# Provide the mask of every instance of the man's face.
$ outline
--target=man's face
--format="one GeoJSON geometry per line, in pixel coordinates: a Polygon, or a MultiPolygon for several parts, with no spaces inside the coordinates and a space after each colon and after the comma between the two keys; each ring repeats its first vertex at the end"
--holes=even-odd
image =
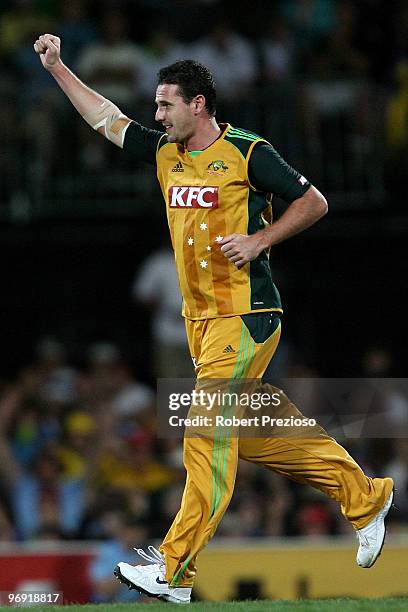
{"type": "Polygon", "coordinates": [[[183,143],[194,133],[195,116],[194,114],[195,104],[193,100],[189,105],[185,103],[182,97],[179,93],[178,85],[174,84],[162,84],[157,87],[156,96],[156,103],[158,107],[156,112],[155,119],[165,127],[169,142],[178,143],[183,143]]]}

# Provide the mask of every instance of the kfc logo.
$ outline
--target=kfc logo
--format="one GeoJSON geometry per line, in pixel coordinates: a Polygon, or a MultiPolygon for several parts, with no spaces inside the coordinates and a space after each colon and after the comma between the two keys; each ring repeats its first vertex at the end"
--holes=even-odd
{"type": "Polygon", "coordinates": [[[169,202],[170,208],[198,208],[213,209],[218,208],[218,187],[216,186],[211,187],[185,186],[174,186],[169,188],[169,202]]]}

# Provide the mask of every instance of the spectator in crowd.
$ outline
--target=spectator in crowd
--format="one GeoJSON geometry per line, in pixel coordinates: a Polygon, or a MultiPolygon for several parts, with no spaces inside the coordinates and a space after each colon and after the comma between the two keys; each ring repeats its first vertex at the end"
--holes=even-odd
{"type": "Polygon", "coordinates": [[[160,490],[175,481],[176,476],[173,470],[158,461],[154,455],[153,440],[150,432],[137,431],[125,440],[112,436],[110,440],[105,441],[95,473],[95,484],[101,490],[108,488],[114,490],[128,494],[135,489],[152,493],[160,490]]]}
{"type": "Polygon", "coordinates": [[[143,303],[152,313],[152,352],[154,364],[154,373],[157,378],[179,378],[193,376],[193,367],[186,339],[184,322],[180,314],[181,295],[180,294],[173,252],[168,244],[164,244],[161,249],[151,254],[143,263],[133,283],[132,290],[133,299],[143,303]]]}
{"type": "MultiPolygon", "coordinates": [[[[15,460],[22,468],[29,467],[44,447],[58,439],[61,429],[60,414],[64,404],[55,399],[62,400],[60,389],[56,395],[54,385],[50,384],[53,377],[59,370],[53,368],[49,362],[46,365],[42,359],[34,362],[20,373],[15,384],[6,387],[0,399],[0,422],[3,433],[8,435],[15,460]]],[[[67,399],[66,393],[62,399],[67,399]]],[[[67,397],[71,398],[70,392],[67,397]]]]}
{"type": "Polygon", "coordinates": [[[124,14],[117,8],[113,10],[106,10],[102,16],[102,39],[94,42],[83,48],[77,59],[77,67],[79,75],[92,87],[96,89],[124,109],[129,109],[133,104],[138,92],[138,84],[135,77],[145,59],[142,49],[131,40],[127,32],[127,20],[124,14]]]}
{"type": "Polygon", "coordinates": [[[318,39],[324,36],[330,36],[336,24],[336,0],[281,0],[280,5],[281,14],[285,17],[293,32],[301,53],[303,52],[318,39]]]}
{"type": "Polygon", "coordinates": [[[83,48],[97,42],[97,30],[94,22],[87,17],[88,0],[69,0],[69,2],[61,2],[60,7],[61,12],[58,29],[59,34],[64,41],[64,55],[68,66],[75,66],[78,55],[82,52],[83,48]]]}
{"type": "Polygon", "coordinates": [[[112,411],[115,418],[124,425],[130,421],[130,425],[136,426],[146,421],[151,414],[155,406],[155,397],[152,389],[145,384],[134,379],[130,371],[128,363],[122,362],[121,366],[116,373],[116,388],[114,397],[112,399],[112,411]]]}
{"type": "Polygon", "coordinates": [[[78,479],[84,479],[87,475],[89,467],[98,451],[98,444],[96,422],[89,414],[83,411],[76,411],[68,414],[65,420],[65,440],[58,447],[57,453],[61,466],[61,470],[63,477],[78,479]]]}
{"type": "Polygon", "coordinates": [[[292,512],[294,505],[294,497],[288,482],[275,473],[271,472],[266,476],[266,491],[263,497],[263,503],[265,510],[264,526],[263,535],[273,537],[280,537],[286,534],[286,516],[292,512]]]}
{"type": "Polygon", "coordinates": [[[93,416],[102,422],[108,420],[112,426],[122,435],[127,435],[139,427],[151,421],[155,399],[153,391],[145,384],[137,380],[133,376],[129,365],[124,358],[117,346],[109,342],[98,342],[88,347],[88,372],[82,379],[81,386],[82,396],[93,416]]]}
{"type": "Polygon", "coordinates": [[[268,481],[268,473],[260,473],[257,467],[253,464],[239,460],[237,484],[230,508],[226,516],[226,520],[221,523],[219,532],[217,531],[218,536],[231,537],[257,537],[263,535],[265,523],[265,506],[263,500],[267,491],[265,486],[268,481]]]}
{"type": "Polygon", "coordinates": [[[298,509],[296,520],[298,529],[298,534],[302,536],[314,536],[331,535],[331,530],[332,518],[329,511],[324,503],[306,503],[298,509]]]}
{"type": "Polygon", "coordinates": [[[304,100],[303,121],[306,129],[308,146],[315,148],[314,155],[320,159],[321,179],[327,186],[329,190],[336,191],[357,189],[364,180],[375,180],[375,172],[370,170],[369,176],[365,176],[361,161],[371,146],[370,118],[374,115],[369,112],[370,104],[370,90],[367,83],[368,62],[356,45],[356,14],[355,5],[345,2],[336,4],[336,25],[330,33],[317,39],[306,55],[305,71],[309,75],[302,95],[304,100]],[[337,144],[342,137],[345,145],[339,153],[337,144]]]}
{"type": "Polygon", "coordinates": [[[261,44],[262,72],[262,80],[274,86],[290,81],[294,75],[296,47],[294,38],[285,20],[281,16],[275,15],[265,24],[262,34],[261,44]]]}
{"type": "Polygon", "coordinates": [[[54,402],[64,406],[68,406],[75,402],[77,395],[78,372],[67,363],[67,352],[65,346],[58,339],[50,337],[45,337],[40,339],[36,347],[35,354],[35,360],[32,367],[39,375],[41,382],[41,395],[46,402],[54,402]]]}
{"type": "Polygon", "coordinates": [[[90,567],[90,576],[93,590],[92,601],[96,603],[117,602],[133,602],[143,599],[136,592],[123,589],[112,573],[112,568],[117,562],[117,558],[125,558],[127,562],[132,563],[135,557],[135,553],[133,549],[135,542],[142,543],[147,542],[147,534],[144,524],[120,513],[116,513],[110,520],[105,522],[105,540],[100,544],[97,555],[90,567]]]}
{"type": "Polygon", "coordinates": [[[92,344],[88,347],[86,352],[87,370],[81,382],[81,392],[86,394],[90,403],[96,403],[100,401],[111,401],[115,394],[116,390],[116,373],[121,364],[123,358],[119,348],[114,343],[107,341],[99,341],[92,344]]]}
{"type": "MultiPolygon", "coordinates": [[[[76,64],[79,76],[92,87],[103,93],[108,98],[120,106],[124,112],[130,112],[136,98],[140,96],[140,83],[141,67],[144,62],[144,54],[141,48],[132,41],[128,34],[128,22],[124,14],[119,8],[105,10],[101,18],[102,25],[101,39],[85,46],[77,57],[76,64]]],[[[100,171],[107,162],[105,156],[109,154],[99,139],[95,139],[93,134],[79,127],[79,142],[82,166],[89,171],[100,171]]]]}
{"type": "Polygon", "coordinates": [[[51,531],[56,534],[68,536],[77,534],[85,503],[85,494],[84,483],[76,479],[61,479],[61,467],[55,452],[51,449],[44,449],[38,456],[30,469],[22,469],[15,460],[6,440],[1,436],[0,441],[0,475],[5,483],[7,488],[18,539],[25,539],[35,537],[43,532],[51,531]]]}
{"type": "MultiPolygon", "coordinates": [[[[369,395],[369,403],[365,402],[366,406],[366,421],[363,433],[371,438],[400,438],[408,435],[408,386],[405,381],[392,378],[395,374],[392,353],[384,346],[371,346],[364,354],[362,360],[362,375],[373,379],[371,398],[369,395]]],[[[364,404],[360,401],[360,406],[364,404]]]]}
{"type": "MultiPolygon", "coordinates": [[[[209,33],[194,44],[191,50],[192,57],[209,68],[214,76],[217,88],[217,105],[219,109],[217,113],[222,120],[224,112],[229,117],[231,122],[248,123],[248,119],[243,117],[244,109],[248,108],[248,112],[253,115],[250,103],[251,97],[258,75],[258,69],[255,52],[253,45],[231,26],[228,20],[215,22],[209,33]],[[245,99],[245,105],[241,104],[245,99]]],[[[249,125],[253,124],[254,118],[250,116],[249,125]]]]}
{"type": "Polygon", "coordinates": [[[145,51],[145,56],[144,61],[141,67],[140,78],[140,85],[142,93],[148,104],[151,112],[151,101],[155,94],[156,82],[156,75],[161,67],[172,63],[188,56],[190,52],[188,46],[180,42],[175,36],[174,32],[164,25],[160,25],[159,27],[154,29],[151,34],[144,47],[145,51]]]}
{"type": "Polygon", "coordinates": [[[337,17],[335,26],[328,36],[323,36],[316,41],[316,45],[312,51],[312,71],[323,80],[333,80],[341,76],[341,80],[366,76],[368,67],[366,59],[359,50],[356,41],[356,9],[351,3],[345,2],[339,2],[336,8],[337,17]]]}
{"type": "Polygon", "coordinates": [[[282,155],[286,154],[295,159],[299,145],[298,140],[300,139],[299,128],[293,118],[297,116],[300,103],[299,96],[299,83],[294,79],[298,61],[296,41],[284,18],[280,14],[272,13],[271,17],[262,26],[262,33],[259,43],[260,72],[259,81],[259,103],[261,107],[263,131],[262,132],[279,151],[282,155]]]}
{"type": "Polygon", "coordinates": [[[24,38],[14,53],[11,60],[20,82],[24,82],[24,87],[18,89],[17,105],[20,119],[19,129],[23,135],[28,152],[29,162],[23,172],[25,176],[31,183],[49,178],[52,172],[55,155],[55,149],[57,145],[57,127],[62,107],[66,107],[66,103],[61,101],[53,82],[38,70],[38,63],[32,62],[32,38],[37,35],[38,29],[37,23],[32,23],[32,30],[27,31],[24,38]]]}
{"type": "Polygon", "coordinates": [[[182,480],[177,483],[173,483],[160,491],[160,495],[155,497],[158,503],[158,507],[153,515],[154,518],[152,528],[152,536],[160,539],[163,528],[170,528],[174,518],[179,509],[184,487],[182,480]]]}

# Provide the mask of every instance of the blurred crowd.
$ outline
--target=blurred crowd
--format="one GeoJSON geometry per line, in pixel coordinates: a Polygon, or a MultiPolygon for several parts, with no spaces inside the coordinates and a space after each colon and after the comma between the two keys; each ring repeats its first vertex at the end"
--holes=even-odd
{"type": "Polygon", "coordinates": [[[243,3],[237,12],[235,3],[217,0],[115,0],[100,2],[89,0],[5,0],[0,10],[0,109],[3,119],[0,130],[2,183],[0,199],[22,206],[21,190],[32,190],[31,197],[40,196],[47,180],[65,173],[102,173],[107,163],[126,168],[126,161],[110,151],[79,121],[51,78],[42,68],[31,46],[40,32],[53,32],[62,38],[62,58],[85,82],[118,104],[123,111],[147,125],[154,125],[154,97],[156,73],[160,67],[186,57],[197,59],[210,67],[215,77],[218,95],[218,118],[258,131],[270,139],[293,164],[300,163],[303,171],[313,172],[314,180],[334,191],[362,188],[378,180],[379,155],[389,161],[391,184],[396,185],[403,174],[390,163],[406,154],[407,73],[406,52],[407,6],[401,1],[391,3],[381,0],[280,0],[243,3]],[[371,174],[362,174],[361,165],[370,163],[371,174]],[[65,153],[63,157],[57,155],[62,141],[65,153]]]}

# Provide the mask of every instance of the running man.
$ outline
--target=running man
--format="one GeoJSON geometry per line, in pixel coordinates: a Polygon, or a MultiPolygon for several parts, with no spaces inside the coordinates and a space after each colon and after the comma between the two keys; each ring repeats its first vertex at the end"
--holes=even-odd
{"type": "MultiPolygon", "coordinates": [[[[158,75],[156,120],[164,127],[164,132],[148,129],[124,115],[116,105],[83,84],[60,60],[60,38],[46,33],[36,40],[34,47],[43,64],[86,122],[114,144],[132,154],[135,161],[142,160],[155,164],[164,199],[183,299],[183,311],[191,355],[194,359],[197,384],[215,379],[236,381],[261,378],[279,343],[281,306],[279,294],[273,282],[269,264],[269,248],[312,226],[328,211],[324,196],[302,176],[283,161],[269,143],[250,131],[216,122],[216,92],[212,76],[207,68],[191,60],[181,61],[162,69],[158,75]],[[272,225],[268,194],[276,194],[289,203],[285,213],[272,225]]],[[[363,567],[371,567],[379,556],[385,536],[385,519],[393,501],[393,481],[389,478],[368,478],[347,451],[317,425],[308,438],[289,437],[240,438],[221,431],[212,438],[186,436],[184,442],[184,461],[187,477],[180,509],[158,551],[150,545],[149,552],[137,551],[148,564],[132,566],[121,561],[115,569],[116,577],[132,588],[172,603],[189,603],[195,576],[197,556],[215,532],[232,496],[239,456],[303,483],[308,483],[339,502],[343,514],[356,530],[359,541],[357,564],[363,567]]],[[[286,397],[282,409],[285,416],[302,416],[286,397]]],[[[200,407],[192,406],[191,411],[199,413],[200,407]]]]}

